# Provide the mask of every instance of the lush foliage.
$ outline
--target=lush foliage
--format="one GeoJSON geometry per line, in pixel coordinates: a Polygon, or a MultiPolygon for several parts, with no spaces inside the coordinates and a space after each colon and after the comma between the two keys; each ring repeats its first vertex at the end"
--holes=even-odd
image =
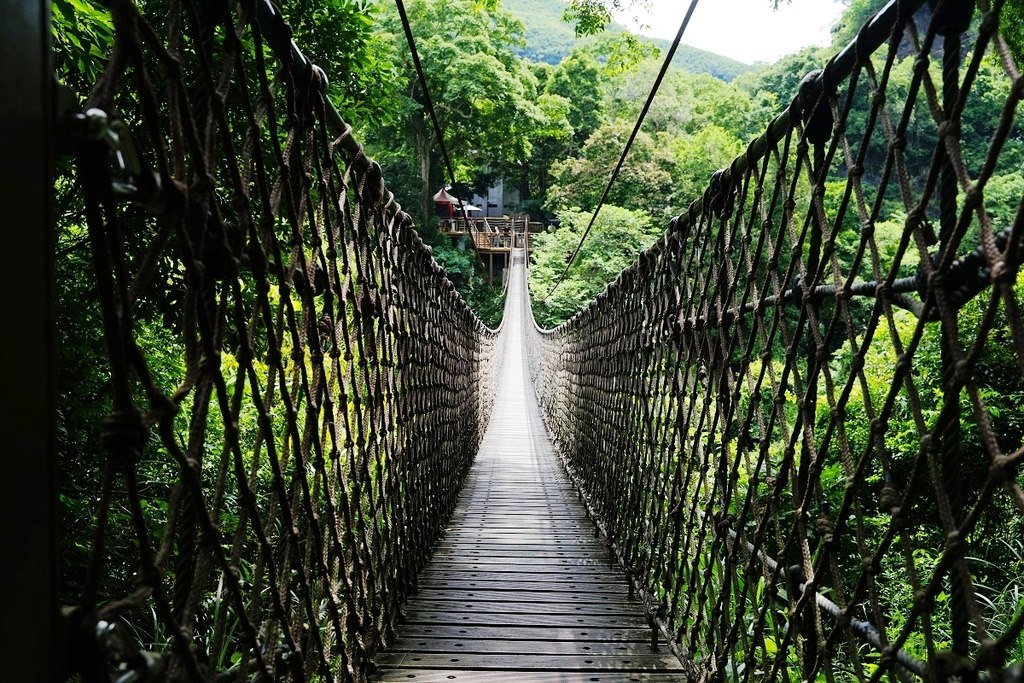
{"type": "Polygon", "coordinates": [[[329,93],[333,102],[360,131],[390,123],[398,114],[398,103],[393,93],[402,85],[398,65],[391,59],[387,40],[375,29],[379,18],[379,7],[371,0],[285,0],[280,3],[282,13],[290,19],[296,42],[301,45],[305,54],[328,75],[329,93]]]}
{"type": "MultiPolygon", "coordinates": [[[[409,19],[429,91],[458,178],[467,178],[493,167],[520,162],[532,152],[531,133],[543,116],[535,103],[537,93],[535,79],[512,49],[522,41],[520,22],[499,8],[497,2],[483,6],[469,0],[446,1],[416,0],[407,4],[409,19]]],[[[425,224],[431,213],[429,201],[446,174],[440,172],[440,143],[428,114],[425,94],[413,64],[396,10],[386,12],[382,26],[392,41],[392,54],[406,80],[400,89],[402,115],[386,136],[414,152],[420,180],[420,216],[425,224]]]]}
{"type": "Polygon", "coordinates": [[[542,326],[550,327],[565,319],[595,297],[604,286],[634,261],[641,250],[652,242],[661,231],[661,226],[648,215],[608,205],[600,213],[573,266],[573,275],[549,295],[577,245],[590,219],[591,213],[567,210],[560,213],[561,224],[558,229],[537,236],[534,259],[530,271],[530,286],[535,318],[542,326]]]}
{"type": "MultiPolygon", "coordinates": [[[[607,10],[601,2],[551,3],[417,0],[407,4],[410,23],[455,172],[456,191],[468,199],[470,188],[480,193],[498,178],[518,192],[517,210],[530,212],[536,220],[547,220],[565,208],[592,209],[661,63],[657,48],[612,26],[606,31],[607,10]],[[519,56],[544,47],[546,40],[536,27],[570,38],[555,58],[534,62],[519,56]],[[561,16],[564,8],[574,19],[580,40],[561,16]]],[[[750,95],[711,76],[672,69],[614,191],[610,203],[664,218],[692,199],[714,171],[736,154],[745,139],[762,125],[773,102],[762,95],[750,95]]],[[[395,114],[364,135],[370,152],[381,163],[402,204],[415,215],[439,262],[445,263],[461,292],[471,301],[491,301],[481,275],[466,274],[474,262],[433,228],[431,195],[451,180],[441,158],[439,141],[427,113],[425,94],[415,73],[397,13],[385,2],[377,32],[387,40],[392,70],[404,76],[386,100],[395,114]]],[[[675,60],[685,66],[688,52],[681,49],[675,60]]],[[[694,66],[721,76],[723,70],[694,66]]]]}

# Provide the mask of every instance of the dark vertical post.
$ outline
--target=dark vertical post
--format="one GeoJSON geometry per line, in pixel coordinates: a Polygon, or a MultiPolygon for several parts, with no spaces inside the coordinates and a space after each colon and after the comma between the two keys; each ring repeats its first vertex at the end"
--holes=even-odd
{"type": "MultiPolygon", "coordinates": [[[[945,488],[954,527],[962,522],[964,512],[961,490],[962,482],[960,463],[960,397],[962,386],[956,370],[955,338],[943,324],[941,339],[941,360],[943,387],[943,412],[945,419],[940,435],[940,457],[945,488]]],[[[942,56],[943,114],[947,122],[958,121],[960,114],[955,110],[959,94],[959,71],[961,60],[961,33],[967,30],[973,11],[973,2],[947,0],[939,5],[934,19],[943,38],[942,56]]],[[[963,558],[959,556],[950,568],[950,595],[952,651],[962,657],[968,656],[970,641],[970,627],[968,605],[969,578],[964,574],[963,558]]],[[[950,158],[945,154],[938,187],[940,215],[939,253],[944,254],[949,246],[956,226],[958,210],[957,204],[958,180],[950,158]]],[[[951,321],[956,322],[956,312],[951,321]]]]}
{"type": "Polygon", "coordinates": [[[0,446],[4,467],[0,482],[0,600],[0,642],[6,655],[0,659],[0,681],[48,682],[59,680],[57,542],[54,429],[54,378],[52,344],[52,237],[51,196],[52,185],[51,120],[53,93],[49,38],[49,2],[45,0],[12,0],[6,3],[0,26],[0,150],[0,223],[3,227],[3,246],[0,250],[0,284],[4,321],[0,330],[0,446]]]}

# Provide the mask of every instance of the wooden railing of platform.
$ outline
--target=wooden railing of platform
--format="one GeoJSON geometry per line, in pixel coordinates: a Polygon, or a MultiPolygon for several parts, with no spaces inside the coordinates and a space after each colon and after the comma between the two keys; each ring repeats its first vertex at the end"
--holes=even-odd
{"type": "Polygon", "coordinates": [[[500,218],[488,217],[472,218],[462,218],[442,219],[439,225],[440,232],[451,238],[471,237],[475,249],[479,252],[508,253],[515,248],[523,248],[528,252],[532,250],[532,235],[542,231],[544,227],[543,223],[531,221],[526,217],[500,218]]]}

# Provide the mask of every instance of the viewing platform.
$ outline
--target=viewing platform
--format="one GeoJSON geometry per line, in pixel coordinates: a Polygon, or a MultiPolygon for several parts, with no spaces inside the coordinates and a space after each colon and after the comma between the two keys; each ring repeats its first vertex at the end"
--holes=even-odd
{"type": "Polygon", "coordinates": [[[439,227],[441,233],[453,239],[467,237],[471,239],[474,247],[478,252],[508,254],[513,249],[521,248],[530,251],[532,247],[532,236],[546,228],[543,223],[529,220],[526,216],[509,218],[503,217],[493,217],[445,218],[440,220],[439,227]]]}

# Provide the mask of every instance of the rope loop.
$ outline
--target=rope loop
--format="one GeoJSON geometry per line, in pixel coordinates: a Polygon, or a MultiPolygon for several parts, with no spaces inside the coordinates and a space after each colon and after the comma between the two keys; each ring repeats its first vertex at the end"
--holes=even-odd
{"type": "Polygon", "coordinates": [[[142,411],[133,405],[130,409],[113,412],[104,419],[102,425],[101,442],[111,455],[123,465],[134,466],[141,458],[143,449],[149,438],[149,429],[142,411]]]}

